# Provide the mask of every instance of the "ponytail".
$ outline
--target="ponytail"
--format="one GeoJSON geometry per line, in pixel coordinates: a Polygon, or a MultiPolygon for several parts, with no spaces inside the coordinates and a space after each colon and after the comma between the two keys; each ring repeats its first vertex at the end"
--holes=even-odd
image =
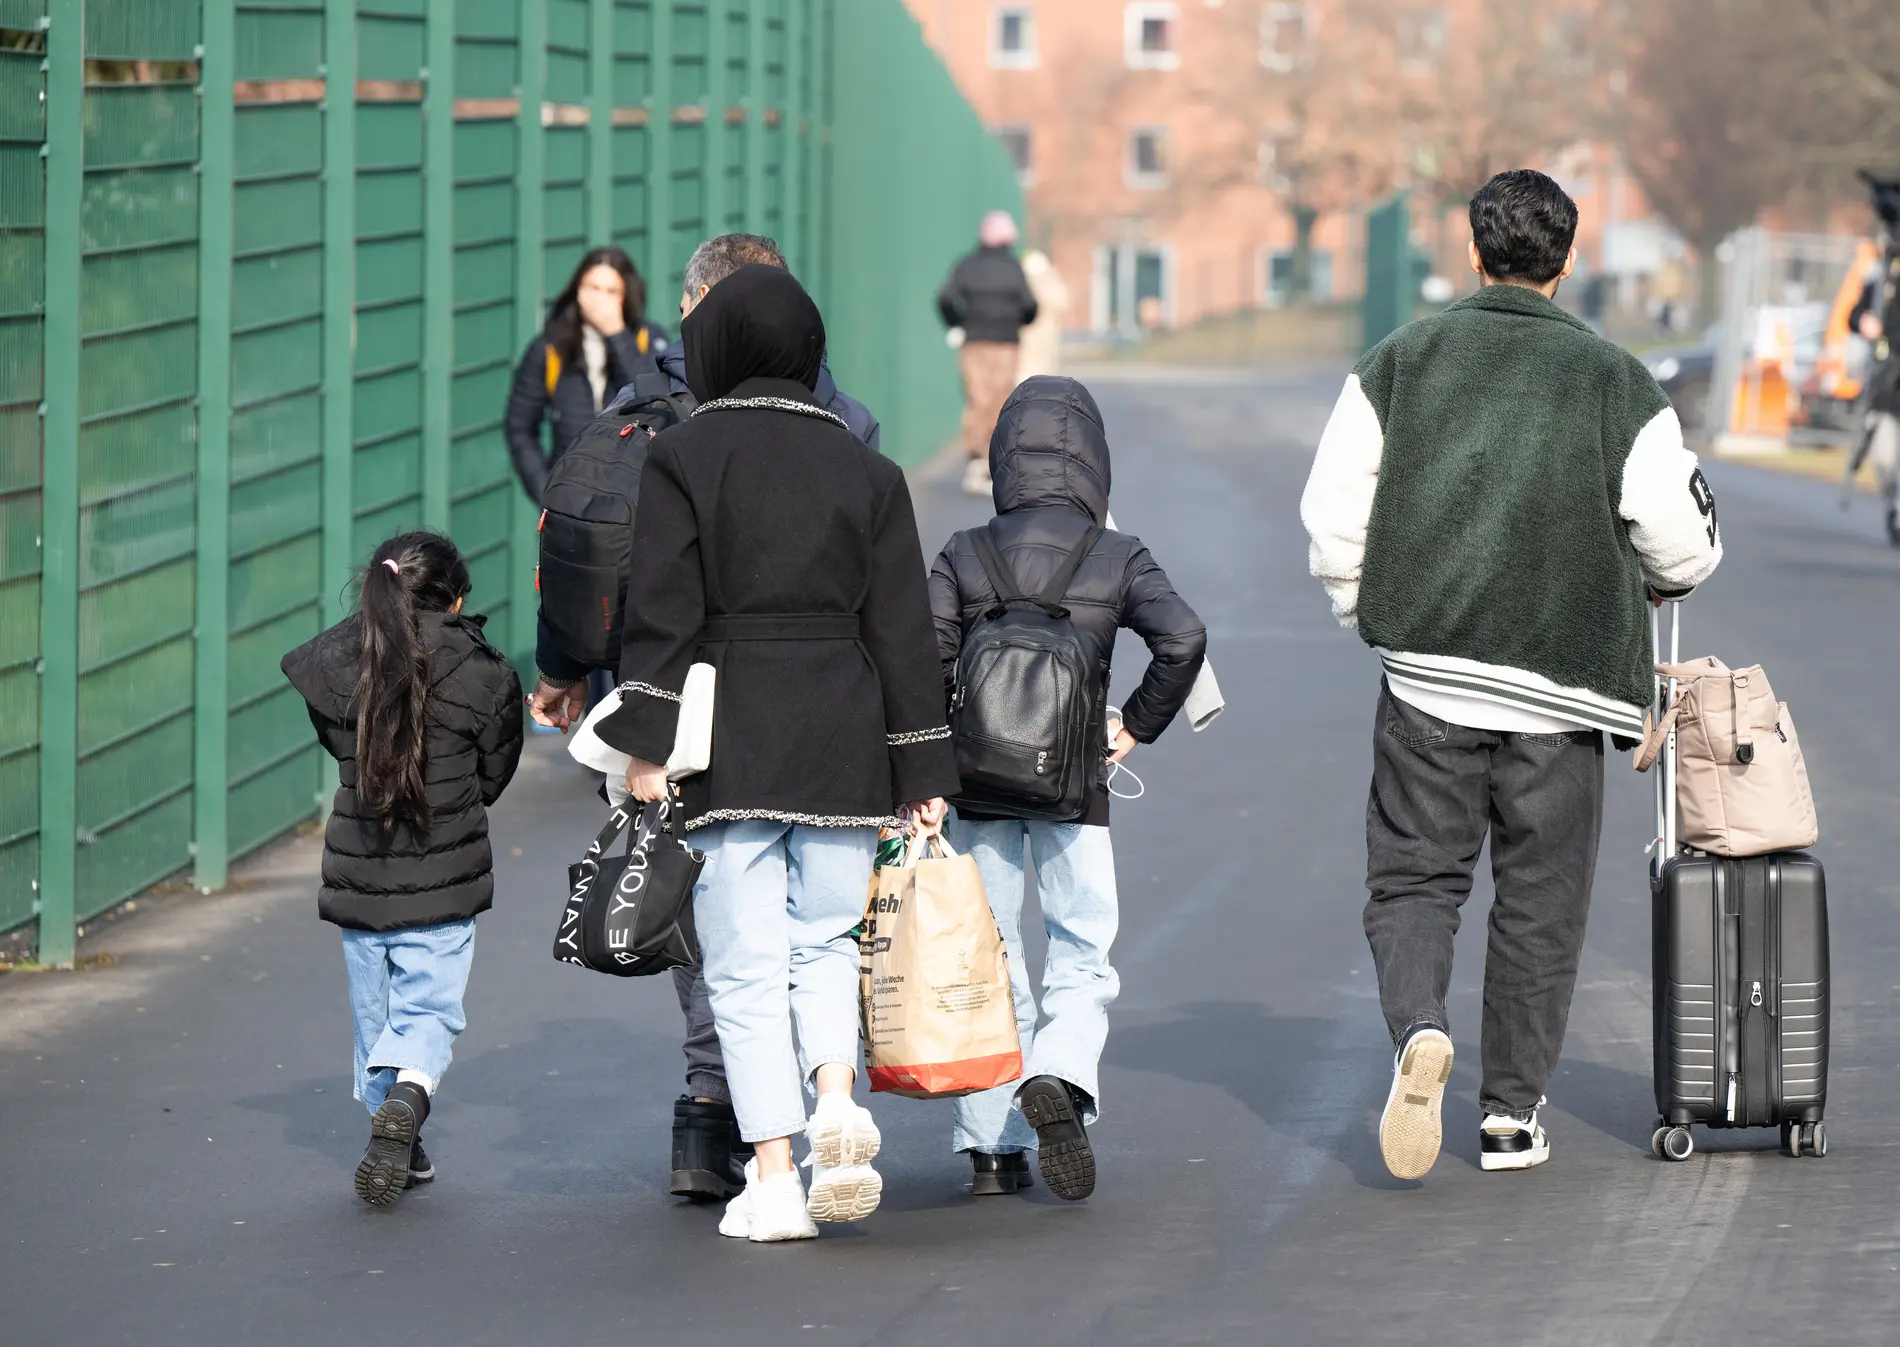
{"type": "Polygon", "coordinates": [[[376,549],[362,578],[360,614],[361,639],[355,695],[357,798],[386,831],[403,824],[417,830],[427,829],[432,815],[426,791],[426,699],[429,682],[428,650],[423,645],[418,616],[426,611],[447,612],[471,586],[465,562],[446,536],[418,531],[393,538],[376,549]]]}

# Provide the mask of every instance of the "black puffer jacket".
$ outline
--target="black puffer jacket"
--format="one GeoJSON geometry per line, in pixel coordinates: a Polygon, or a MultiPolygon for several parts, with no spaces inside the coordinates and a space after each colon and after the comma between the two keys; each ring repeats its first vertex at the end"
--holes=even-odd
{"type": "Polygon", "coordinates": [[[962,327],[969,341],[1017,343],[1022,327],[1036,320],[1038,303],[1017,258],[1008,247],[980,247],[960,260],[938,297],[939,310],[946,327],[962,327]]]}
{"type": "MultiPolygon", "coordinates": [[[[1023,591],[1034,595],[1044,586],[1091,525],[1106,519],[1110,484],[1109,451],[1099,409],[1083,384],[1060,376],[1037,376],[1022,382],[1007,401],[991,441],[990,459],[997,516],[988,526],[1023,591]]],[[[1117,629],[1129,627],[1146,642],[1152,658],[1141,682],[1122,707],[1125,728],[1141,743],[1155,741],[1182,708],[1205,658],[1205,627],[1137,537],[1111,530],[1103,534],[1075,574],[1065,600],[1076,629],[1096,657],[1106,692],[1117,629]]],[[[931,605],[948,689],[964,638],[996,597],[967,532],[951,537],[935,563],[930,580],[931,605]]],[[[1106,822],[1106,792],[1100,790],[1086,822],[1106,822]]]]}
{"type": "Polygon", "coordinates": [[[347,928],[382,931],[410,928],[470,918],[492,906],[493,880],[486,808],[497,800],[515,772],[523,742],[521,690],[514,668],[482,637],[482,617],[425,613],[420,622],[424,646],[430,650],[430,683],[426,704],[426,784],[433,817],[425,835],[404,827],[387,835],[373,818],[360,814],[356,797],[355,717],[351,707],[360,637],[357,617],[347,619],[284,656],[281,669],[307,703],[323,749],[338,761],[340,781],[326,829],[319,908],[321,918],[347,928]]]}

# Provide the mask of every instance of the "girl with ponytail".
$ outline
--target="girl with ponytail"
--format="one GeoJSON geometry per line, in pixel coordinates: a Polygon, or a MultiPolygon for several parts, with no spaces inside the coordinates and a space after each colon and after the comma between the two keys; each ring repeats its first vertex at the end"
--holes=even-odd
{"type": "Polygon", "coordinates": [[[448,537],[412,531],[376,547],[361,576],[359,611],[284,657],[281,668],[305,700],[321,745],[338,763],[339,784],[326,828],[318,915],[341,928],[355,1030],[355,1095],[371,1114],[371,1139],[355,1175],[355,1192],[374,1206],[392,1204],[408,1186],[435,1177],[418,1135],[465,1019],[462,1004],[472,959],[475,916],[492,906],[493,880],[487,814],[514,774],[522,744],[521,690],[512,665],[482,636],[483,618],[461,611],[471,584],[467,565],[448,537]]]}

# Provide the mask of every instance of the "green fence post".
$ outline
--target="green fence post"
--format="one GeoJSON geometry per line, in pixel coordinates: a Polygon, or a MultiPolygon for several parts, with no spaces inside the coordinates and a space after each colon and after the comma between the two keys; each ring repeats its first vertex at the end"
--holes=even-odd
{"type": "MultiPolygon", "coordinates": [[[[543,280],[545,143],[541,114],[545,91],[546,8],[539,0],[526,0],[519,9],[515,269],[515,312],[517,341],[525,346],[541,329],[543,280]]],[[[524,664],[531,660],[538,609],[534,569],[538,552],[538,511],[525,494],[517,497],[513,533],[509,655],[524,664]]]]}
{"type": "MultiPolygon", "coordinates": [[[[356,185],[356,0],[329,0],[325,11],[324,194],[323,294],[322,485],[321,621],[327,626],[341,621],[350,611],[346,593],[353,564],[354,368],[356,185]]],[[[321,754],[316,808],[328,810],[338,783],[338,768],[328,754],[321,754]]]]}
{"type": "Polygon", "coordinates": [[[731,51],[729,11],[734,0],[707,0],[706,78],[702,100],[706,149],[702,167],[704,186],[705,234],[711,236],[726,232],[731,209],[731,138],[727,119],[733,88],[730,65],[731,51]]]}
{"type": "Polygon", "coordinates": [[[454,342],[453,268],[454,258],[454,0],[427,0],[423,175],[424,189],[424,271],[423,322],[421,512],[425,527],[448,533],[451,521],[451,400],[454,342]]]}
{"type": "Polygon", "coordinates": [[[225,886],[229,845],[227,781],[230,521],[231,294],[233,232],[235,0],[203,0],[200,76],[199,282],[198,331],[196,598],[194,698],[194,885],[205,893],[225,886]]]}
{"type": "Polygon", "coordinates": [[[49,965],[71,966],[75,953],[77,701],[78,673],[79,492],[80,216],[83,187],[83,0],[54,0],[46,30],[45,289],[41,594],[40,771],[41,806],[38,893],[38,958],[49,965]]]}
{"type": "Polygon", "coordinates": [[[590,0],[589,97],[587,189],[588,247],[604,246],[613,242],[613,93],[615,46],[615,0],[590,0]]]}
{"type": "MultiPolygon", "coordinates": [[[[747,11],[749,40],[747,96],[744,101],[745,115],[747,230],[765,234],[768,215],[766,193],[767,115],[772,102],[768,73],[768,12],[764,0],[742,0],[747,11]]],[[[785,182],[785,161],[782,153],[780,160],[781,184],[785,182]]],[[[783,111],[781,107],[779,125],[783,133],[783,111]]],[[[789,144],[781,133],[780,146],[789,144]]]]}
{"type": "Polygon", "coordinates": [[[811,0],[811,94],[809,151],[806,165],[810,235],[807,286],[822,308],[828,310],[832,300],[830,289],[831,239],[830,163],[831,149],[831,81],[834,14],[832,0],[811,0]]]}
{"type": "Polygon", "coordinates": [[[811,207],[804,168],[809,150],[809,105],[805,90],[811,66],[808,50],[810,0],[788,0],[786,11],[785,58],[786,65],[784,105],[782,111],[780,165],[784,220],[782,242],[795,273],[806,276],[810,267],[810,234],[807,217],[811,207]]]}
{"type": "Polygon", "coordinates": [[[672,209],[673,23],[674,0],[652,0],[647,172],[648,176],[648,257],[645,272],[650,290],[664,296],[671,290],[669,255],[672,245],[673,224],[672,209]]]}

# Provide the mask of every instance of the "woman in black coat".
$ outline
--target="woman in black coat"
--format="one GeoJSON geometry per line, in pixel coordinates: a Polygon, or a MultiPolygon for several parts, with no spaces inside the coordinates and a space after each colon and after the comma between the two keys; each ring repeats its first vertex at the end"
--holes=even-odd
{"type": "Polygon", "coordinates": [[[858,1055],[858,951],[852,932],[862,918],[879,828],[904,803],[934,827],[956,785],[915,519],[902,471],[860,442],[812,396],[826,340],[817,308],[788,272],[755,264],[720,282],[687,319],[683,335],[691,390],[701,404],[691,419],[654,439],[643,475],[623,639],[622,708],[599,727],[602,739],[633,756],[627,785],[643,801],[661,797],[688,667],[701,661],[717,668],[711,769],[683,783],[687,827],[708,858],[694,902],[705,975],[742,1137],[757,1146],[746,1188],[730,1205],[720,1232],[759,1241],[814,1237],[813,1220],[858,1220],[876,1208],[882,1181],[868,1163],[880,1144],[875,1122],[849,1097],[858,1055]],[[808,1199],[791,1160],[790,1137],[808,1131],[815,1169],[808,1199]],[[818,1099],[808,1127],[801,1087],[815,1083],[818,1099]]]}
{"type": "Polygon", "coordinates": [[[617,247],[601,247],[586,253],[556,301],[542,333],[530,342],[516,370],[506,411],[505,432],[518,477],[532,500],[539,504],[552,465],[619,389],[641,373],[658,371],[657,356],[670,345],[665,330],[644,320],[645,284],[629,255],[617,247]],[[550,442],[543,447],[542,422],[549,424],[550,442]]]}

